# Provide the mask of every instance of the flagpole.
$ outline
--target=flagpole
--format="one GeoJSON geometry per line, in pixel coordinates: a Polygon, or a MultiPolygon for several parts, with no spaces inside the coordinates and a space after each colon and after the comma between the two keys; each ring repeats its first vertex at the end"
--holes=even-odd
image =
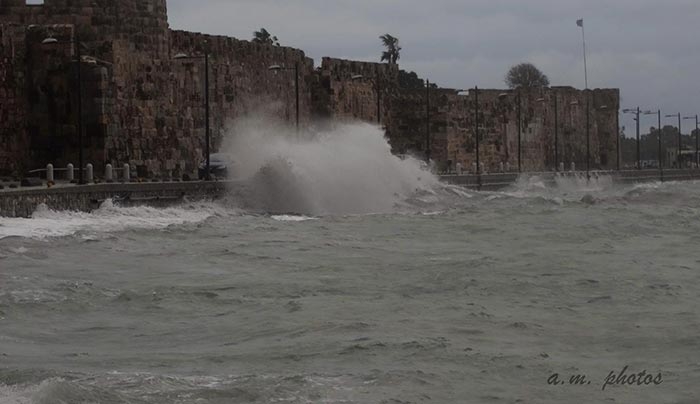
{"type": "Polygon", "coordinates": [[[585,89],[588,89],[587,72],[587,53],[585,37],[585,29],[583,19],[580,20],[576,22],[580,23],[578,25],[582,28],[583,48],[584,65],[585,85],[585,89]]]}
{"type": "Polygon", "coordinates": [[[588,93],[587,66],[587,55],[586,48],[585,35],[584,20],[582,19],[577,20],[577,25],[582,28],[583,48],[584,64],[586,107],[586,169],[587,179],[589,182],[591,178],[590,169],[590,162],[591,158],[590,151],[590,96],[588,93]]]}

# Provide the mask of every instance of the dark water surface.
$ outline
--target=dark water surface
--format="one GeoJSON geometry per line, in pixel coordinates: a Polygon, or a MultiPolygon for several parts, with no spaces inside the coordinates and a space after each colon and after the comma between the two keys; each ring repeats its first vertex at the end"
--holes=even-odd
{"type": "Polygon", "coordinates": [[[451,188],[416,196],[395,213],[315,217],[252,215],[220,203],[186,205],[170,209],[104,207],[91,214],[39,211],[33,220],[0,219],[0,403],[659,403],[696,403],[700,401],[700,182],[620,186],[602,183],[588,190],[573,182],[549,189],[530,179],[504,193],[467,193],[451,188]],[[663,374],[661,385],[602,387],[606,376],[627,366],[629,373],[663,374]],[[567,383],[573,374],[584,374],[592,383],[574,387],[567,383]],[[546,382],[556,372],[566,384],[554,386],[546,382]]]}

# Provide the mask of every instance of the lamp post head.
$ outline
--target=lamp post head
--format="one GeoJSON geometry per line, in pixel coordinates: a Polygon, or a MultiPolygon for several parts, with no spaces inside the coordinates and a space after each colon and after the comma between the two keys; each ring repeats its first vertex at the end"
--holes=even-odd
{"type": "Polygon", "coordinates": [[[282,69],[283,68],[279,65],[272,65],[268,67],[268,70],[273,71],[278,71],[282,69]]]}
{"type": "Polygon", "coordinates": [[[59,42],[56,38],[50,37],[48,37],[42,41],[42,44],[56,44],[59,42]]]}
{"type": "Polygon", "coordinates": [[[607,110],[608,108],[608,106],[607,105],[603,105],[597,108],[600,110],[607,110]]]}
{"type": "Polygon", "coordinates": [[[539,102],[543,102],[547,100],[543,97],[537,99],[534,101],[539,102]]]}
{"type": "Polygon", "coordinates": [[[623,109],[622,112],[625,113],[635,113],[636,115],[637,111],[636,109],[623,109]]]}
{"type": "Polygon", "coordinates": [[[673,114],[668,114],[670,115],[665,115],[666,118],[674,118],[678,116],[679,115],[673,114]]]}
{"type": "Polygon", "coordinates": [[[188,59],[189,57],[190,56],[185,53],[178,53],[172,58],[177,60],[184,59],[188,59]]]}
{"type": "Polygon", "coordinates": [[[573,101],[569,104],[573,106],[574,105],[579,105],[579,102],[577,101],[573,101]]]}
{"type": "Polygon", "coordinates": [[[364,78],[364,76],[360,74],[356,74],[358,75],[353,75],[351,76],[351,80],[356,81],[354,80],[359,80],[364,78]]]}
{"type": "Polygon", "coordinates": [[[684,120],[696,119],[696,117],[694,116],[691,116],[687,117],[683,117],[684,120]]]}
{"type": "Polygon", "coordinates": [[[499,99],[502,99],[508,96],[510,94],[506,93],[500,93],[498,96],[499,99]]]}

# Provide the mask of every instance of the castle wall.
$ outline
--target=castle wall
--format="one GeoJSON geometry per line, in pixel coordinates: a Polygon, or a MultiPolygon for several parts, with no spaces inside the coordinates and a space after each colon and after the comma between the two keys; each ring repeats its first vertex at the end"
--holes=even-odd
{"type": "MultiPolygon", "coordinates": [[[[172,56],[182,53],[191,56],[202,56],[206,48],[209,54],[211,138],[213,151],[218,150],[225,136],[234,136],[232,125],[237,118],[261,113],[294,126],[296,117],[295,66],[298,66],[300,99],[299,104],[301,126],[307,126],[311,119],[311,88],[314,82],[313,61],[305,56],[304,52],[293,48],[267,45],[238,40],[233,38],[180,31],[170,31],[172,56]],[[274,64],[289,70],[272,71],[268,68],[274,64]]],[[[157,148],[166,150],[168,145],[180,145],[175,149],[166,153],[167,169],[172,169],[173,164],[187,164],[191,160],[200,161],[205,145],[205,100],[204,96],[205,66],[203,59],[177,60],[172,61],[169,85],[165,86],[169,91],[160,112],[165,120],[162,130],[170,139],[157,148]]]]}
{"type": "Polygon", "coordinates": [[[25,76],[17,72],[24,72],[24,63],[26,50],[24,46],[24,27],[16,25],[0,24],[0,175],[7,175],[22,169],[27,158],[26,154],[29,149],[26,137],[26,127],[27,107],[25,93],[25,76]]]}
{"type": "Polygon", "coordinates": [[[361,120],[376,123],[386,121],[393,97],[393,93],[397,87],[398,68],[394,65],[338,59],[324,57],[318,74],[321,84],[320,88],[322,95],[313,94],[325,101],[323,107],[327,109],[326,113],[327,117],[337,120],[361,120]]]}
{"type": "MultiPolygon", "coordinates": [[[[0,0],[0,158],[0,173],[21,172],[52,162],[56,165],[77,164],[77,101],[78,87],[74,43],[77,34],[84,59],[81,63],[85,161],[93,163],[99,174],[105,163],[133,165],[138,176],[178,176],[195,173],[204,155],[205,136],[204,69],[203,60],[173,60],[176,54],[202,55],[206,49],[210,55],[210,92],[212,152],[216,152],[226,135],[235,136],[232,120],[261,111],[294,125],[295,116],[295,84],[293,71],[269,71],[270,65],[299,66],[301,126],[320,119],[380,121],[395,153],[425,156],[429,115],[431,157],[443,166],[450,160],[468,168],[475,161],[474,110],[473,96],[457,95],[454,90],[434,88],[430,92],[430,109],[426,111],[426,90],[402,90],[398,84],[398,66],[324,58],[318,70],[301,50],[168,29],[166,0],[46,0],[44,5],[27,6],[23,0],[0,0]],[[49,36],[66,43],[60,46],[41,44],[49,36]]],[[[618,90],[579,91],[568,87],[517,92],[498,90],[482,90],[479,101],[482,143],[480,156],[488,171],[496,171],[502,162],[518,169],[517,99],[521,104],[523,170],[542,170],[554,167],[553,130],[553,96],[559,100],[560,161],[575,162],[578,168],[585,167],[586,96],[590,102],[591,161],[594,168],[613,168],[616,162],[617,112],[619,108],[618,90]]]]}
{"type": "Polygon", "coordinates": [[[110,159],[110,155],[131,156],[128,146],[138,142],[132,138],[142,136],[143,132],[124,124],[132,113],[147,108],[148,97],[138,97],[146,87],[163,83],[149,81],[143,72],[150,72],[163,65],[163,60],[169,61],[169,40],[165,0],[46,0],[43,5],[25,5],[23,0],[1,0],[0,5],[0,24],[20,24],[27,32],[23,46],[30,50],[23,57],[22,65],[14,69],[13,75],[27,77],[24,97],[28,102],[26,118],[27,128],[23,136],[30,151],[26,169],[45,165],[49,161],[60,166],[69,161],[77,165],[78,143],[77,127],[78,91],[75,39],[80,39],[82,56],[91,60],[81,62],[85,162],[91,162],[97,167],[103,167],[106,162],[121,163],[110,159]],[[56,38],[61,44],[45,45],[41,42],[48,37],[56,38]]]}
{"type": "MultiPolygon", "coordinates": [[[[295,121],[295,85],[293,71],[269,71],[268,67],[275,64],[290,68],[299,64],[301,124],[307,126],[311,115],[311,87],[314,81],[313,62],[300,50],[168,29],[165,0],[47,0],[43,6],[24,5],[24,1],[4,0],[0,4],[0,22],[12,22],[24,27],[31,25],[31,33],[18,42],[32,51],[14,58],[12,68],[6,69],[10,78],[29,77],[26,94],[29,104],[25,115],[12,113],[18,122],[31,122],[27,130],[16,136],[25,140],[31,153],[29,166],[45,165],[48,160],[59,166],[69,161],[77,164],[77,88],[73,41],[77,33],[83,46],[83,55],[96,59],[97,63],[82,63],[83,109],[85,161],[102,168],[107,162],[119,166],[126,162],[134,166],[139,174],[164,176],[194,174],[204,154],[204,62],[196,60],[182,61],[172,59],[177,54],[202,55],[205,44],[210,54],[210,90],[212,151],[216,151],[221,142],[228,123],[235,118],[261,110],[291,123],[295,121]],[[58,46],[40,44],[48,36],[66,43],[58,46]]],[[[7,163],[5,171],[16,171],[18,166],[7,163]]],[[[7,102],[2,108],[11,108],[7,102]]]]}
{"type": "MultiPolygon", "coordinates": [[[[554,134],[554,96],[557,100],[559,162],[565,162],[568,169],[573,161],[579,169],[586,168],[586,98],[590,101],[589,112],[591,169],[614,169],[617,162],[617,125],[616,116],[619,109],[619,91],[609,89],[582,91],[567,87],[547,88],[515,91],[503,90],[479,90],[480,162],[484,164],[486,171],[492,172],[500,170],[500,164],[509,165],[512,171],[518,169],[518,100],[520,104],[521,131],[520,142],[521,165],[523,171],[540,171],[555,169],[554,134]]],[[[430,124],[431,156],[441,167],[446,168],[449,160],[453,169],[458,162],[467,170],[476,162],[475,99],[473,91],[458,94],[455,90],[443,89],[430,89],[430,111],[426,112],[426,90],[401,91],[393,103],[391,122],[388,132],[394,148],[398,153],[411,153],[423,158],[426,154],[428,115],[430,124]]]]}

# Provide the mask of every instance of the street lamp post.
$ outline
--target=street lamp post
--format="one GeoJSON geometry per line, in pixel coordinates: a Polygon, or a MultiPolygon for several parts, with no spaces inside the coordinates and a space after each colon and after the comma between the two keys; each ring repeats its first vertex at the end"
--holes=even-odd
{"type": "Polygon", "coordinates": [[[587,179],[589,182],[591,178],[590,171],[590,98],[587,89],[586,91],[586,165],[587,179]]]}
{"type": "MultiPolygon", "coordinates": [[[[618,158],[617,159],[616,166],[617,164],[617,168],[618,172],[620,168],[619,156],[620,156],[619,129],[619,113],[615,123],[617,134],[617,136],[616,149],[618,158]]],[[[602,105],[596,108],[596,113],[599,111],[609,110],[607,105],[602,105]]],[[[600,161],[601,167],[602,165],[602,161],[600,161]]]]}
{"type": "Polygon", "coordinates": [[[503,111],[503,143],[505,146],[505,158],[506,162],[510,163],[510,156],[508,144],[507,128],[508,128],[507,124],[506,109],[500,103],[508,97],[509,93],[501,93],[498,95],[499,105],[503,111]]]}
{"type": "Polygon", "coordinates": [[[637,107],[636,110],[630,109],[624,109],[622,113],[631,113],[635,114],[636,128],[636,145],[637,169],[641,169],[641,164],[640,141],[640,122],[639,117],[641,112],[639,107],[637,107]]]}
{"type": "Polygon", "coordinates": [[[674,114],[666,115],[666,118],[673,118],[677,117],[678,121],[678,149],[677,164],[677,168],[680,169],[682,160],[681,158],[682,150],[682,139],[681,124],[682,120],[681,113],[677,113],[679,114],[674,114]]]}
{"type": "Polygon", "coordinates": [[[522,124],[521,97],[521,93],[519,89],[517,91],[517,117],[518,123],[517,121],[518,137],[518,173],[522,172],[522,124]]]}
{"type": "Polygon", "coordinates": [[[426,79],[426,160],[428,167],[430,166],[431,152],[431,139],[430,116],[430,81],[426,79]]]}
{"type": "Polygon", "coordinates": [[[475,131],[476,147],[476,163],[477,167],[476,171],[477,177],[477,184],[478,190],[481,190],[482,185],[482,181],[481,174],[482,176],[480,161],[480,148],[479,117],[479,99],[478,97],[479,93],[478,86],[475,86],[474,93],[475,91],[475,112],[475,125],[474,127],[475,131]]]}
{"type": "MultiPolygon", "coordinates": [[[[576,164],[577,167],[575,168],[579,169],[579,167],[578,166],[580,161],[578,159],[579,157],[577,151],[578,153],[578,147],[575,147],[576,155],[573,155],[572,153],[572,159],[576,164]]],[[[578,100],[573,100],[575,101],[571,101],[569,105],[573,107],[575,106],[579,106],[579,104],[580,104],[578,100]]],[[[573,124],[573,117],[572,119],[572,126],[573,124]]],[[[578,130],[576,134],[579,135],[578,130]]]]}
{"type": "MultiPolygon", "coordinates": [[[[616,163],[617,171],[620,171],[621,167],[621,133],[619,119],[619,112],[617,112],[616,115],[616,158],[616,163]]],[[[619,111],[619,105],[618,103],[617,111],[619,111]]]]}
{"type": "Polygon", "coordinates": [[[644,115],[658,115],[658,161],[659,165],[660,181],[662,182],[664,181],[663,172],[663,164],[662,145],[661,134],[662,136],[661,119],[661,111],[660,108],[657,112],[649,111],[644,111],[644,115]]]}
{"type": "Polygon", "coordinates": [[[211,164],[210,141],[210,112],[209,79],[209,54],[207,44],[205,41],[204,46],[204,55],[195,55],[191,56],[184,53],[180,53],[174,56],[174,59],[179,60],[204,60],[205,68],[205,145],[206,166],[205,179],[207,181],[211,180],[211,164]]]}
{"type": "Polygon", "coordinates": [[[83,136],[82,113],[82,77],[81,68],[82,58],[78,33],[74,31],[73,41],[60,41],[52,37],[48,37],[42,41],[42,44],[47,45],[59,45],[72,44],[75,49],[77,68],[77,83],[78,87],[77,96],[77,110],[76,127],[78,134],[79,162],[79,177],[78,184],[82,185],[85,184],[84,175],[84,157],[83,136]]]}
{"type": "Polygon", "coordinates": [[[272,65],[267,69],[273,71],[278,71],[282,70],[287,71],[294,71],[295,80],[295,84],[296,114],[296,129],[299,133],[300,125],[300,104],[299,81],[299,62],[295,62],[294,67],[284,67],[280,65],[272,65]]]}
{"type": "MultiPolygon", "coordinates": [[[[558,132],[558,99],[557,95],[555,91],[553,91],[554,117],[554,170],[555,172],[559,171],[559,155],[558,150],[559,152],[558,137],[559,139],[558,132]]],[[[546,98],[540,98],[536,101],[545,102],[546,98]]]]}
{"type": "Polygon", "coordinates": [[[685,117],[682,119],[689,120],[695,119],[696,128],[695,133],[696,146],[695,155],[695,159],[694,157],[696,167],[698,167],[699,166],[700,146],[699,138],[700,134],[700,130],[699,125],[698,116],[696,113],[695,117],[685,117]]]}

